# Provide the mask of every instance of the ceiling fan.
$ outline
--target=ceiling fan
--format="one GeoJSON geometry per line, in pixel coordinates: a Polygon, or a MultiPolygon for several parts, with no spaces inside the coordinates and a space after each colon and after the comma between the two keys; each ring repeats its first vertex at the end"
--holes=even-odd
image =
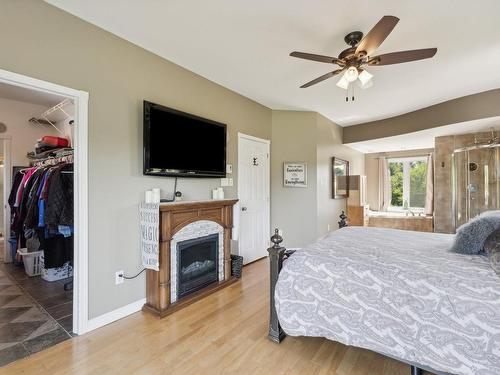
{"type": "Polygon", "coordinates": [[[375,51],[382,43],[392,31],[400,19],[394,16],[384,16],[380,20],[363,38],[363,32],[357,31],[352,32],[345,36],[344,40],[350,47],[342,51],[337,58],[328,56],[299,52],[293,52],[289,55],[291,56],[303,59],[338,65],[340,68],[332,71],[300,86],[302,88],[309,87],[323,81],[336,75],[343,74],[337,84],[337,86],[347,90],[350,84],[358,80],[362,88],[371,87],[373,75],[366,70],[366,67],[396,64],[425,59],[433,57],[437,53],[437,48],[432,48],[402,51],[389,53],[376,56],[372,56],[375,51]]]}

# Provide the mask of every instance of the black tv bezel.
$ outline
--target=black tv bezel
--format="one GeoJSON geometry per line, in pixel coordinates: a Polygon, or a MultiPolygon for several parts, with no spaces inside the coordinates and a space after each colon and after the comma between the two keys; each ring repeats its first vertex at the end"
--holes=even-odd
{"type": "Polygon", "coordinates": [[[143,103],[143,175],[166,177],[187,177],[224,178],[226,177],[227,143],[227,125],[225,124],[184,112],[158,104],[144,100],[143,103]],[[150,114],[153,107],[176,115],[185,117],[204,122],[224,128],[224,158],[223,163],[224,167],[222,172],[214,172],[198,170],[186,170],[166,169],[150,168],[150,114]]]}

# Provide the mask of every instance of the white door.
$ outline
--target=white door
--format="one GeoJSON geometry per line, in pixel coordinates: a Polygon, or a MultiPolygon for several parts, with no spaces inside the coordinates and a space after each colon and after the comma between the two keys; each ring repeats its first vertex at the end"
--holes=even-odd
{"type": "Polygon", "coordinates": [[[3,205],[2,209],[3,225],[1,229],[4,239],[4,252],[3,257],[5,262],[12,262],[11,251],[8,241],[10,237],[10,207],[8,203],[8,199],[10,194],[11,184],[11,173],[12,169],[11,160],[11,140],[6,138],[0,140],[2,147],[2,151],[3,165],[0,169],[0,173],[2,174],[2,185],[1,193],[3,197],[3,205]]]}
{"type": "Polygon", "coordinates": [[[245,264],[267,256],[267,248],[269,247],[270,235],[270,163],[269,155],[270,141],[248,136],[240,133],[238,136],[238,194],[240,211],[239,232],[239,253],[244,259],[245,264]]]}

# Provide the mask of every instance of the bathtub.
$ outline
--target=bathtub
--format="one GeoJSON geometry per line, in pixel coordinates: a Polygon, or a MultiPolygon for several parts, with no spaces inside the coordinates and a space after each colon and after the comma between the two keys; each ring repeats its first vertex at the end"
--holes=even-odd
{"type": "Polygon", "coordinates": [[[427,232],[433,232],[433,216],[416,216],[407,216],[406,212],[391,212],[369,211],[368,216],[368,227],[379,227],[397,229],[427,232]]]}

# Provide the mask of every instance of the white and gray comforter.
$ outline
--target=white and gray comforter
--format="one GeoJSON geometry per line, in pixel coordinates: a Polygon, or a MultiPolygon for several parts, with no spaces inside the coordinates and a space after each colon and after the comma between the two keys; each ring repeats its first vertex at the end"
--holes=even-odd
{"type": "Polygon", "coordinates": [[[296,251],[284,264],[275,291],[277,313],[281,326],[288,335],[324,337],[348,345],[365,348],[412,363],[421,364],[438,371],[455,374],[500,375],[500,279],[491,268],[486,257],[463,255],[449,252],[454,236],[442,234],[413,232],[379,228],[348,227],[331,233],[317,243],[296,251]]]}

